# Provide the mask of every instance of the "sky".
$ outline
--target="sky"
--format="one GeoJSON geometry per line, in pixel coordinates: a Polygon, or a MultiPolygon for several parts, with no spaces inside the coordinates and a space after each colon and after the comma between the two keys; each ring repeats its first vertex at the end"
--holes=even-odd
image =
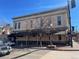
{"type": "MultiPolygon", "coordinates": [[[[50,9],[58,8],[64,6],[68,5],[67,4],[67,0],[0,0],[0,25],[4,25],[4,24],[8,23],[12,25],[13,23],[12,17],[13,18],[15,16],[21,16],[30,14],[39,12],[47,10],[52,10],[50,9]]],[[[78,31],[79,27],[79,0],[76,0],[76,7],[72,9],[71,10],[71,17],[72,21],[71,19],[72,23],[72,26],[75,26],[77,29],[78,31]]]]}

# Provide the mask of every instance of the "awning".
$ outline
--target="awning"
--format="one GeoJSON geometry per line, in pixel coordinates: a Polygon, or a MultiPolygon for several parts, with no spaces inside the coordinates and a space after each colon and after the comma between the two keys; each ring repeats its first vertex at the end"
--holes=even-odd
{"type": "Polygon", "coordinates": [[[54,34],[57,35],[65,35],[67,33],[65,31],[61,31],[57,33],[54,34]]]}
{"type": "Polygon", "coordinates": [[[16,36],[16,37],[29,35],[33,35],[46,34],[53,34],[57,33],[61,31],[64,31],[68,28],[66,27],[60,27],[58,28],[49,28],[37,29],[32,30],[20,31],[16,31],[10,34],[10,36],[16,36]]]}

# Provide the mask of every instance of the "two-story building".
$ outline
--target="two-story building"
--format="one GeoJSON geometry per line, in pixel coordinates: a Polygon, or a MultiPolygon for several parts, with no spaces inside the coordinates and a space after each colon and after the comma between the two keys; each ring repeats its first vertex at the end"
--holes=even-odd
{"type": "Polygon", "coordinates": [[[18,45],[25,45],[25,46],[29,45],[33,46],[31,45],[38,45],[38,46],[42,45],[40,46],[45,45],[59,43],[64,43],[64,45],[67,40],[67,36],[66,38],[67,34],[66,36],[67,31],[69,28],[69,22],[68,11],[67,6],[64,7],[62,7],[54,9],[47,11],[45,11],[41,12],[28,15],[21,16],[15,17],[13,19],[14,28],[13,32],[14,32],[16,37],[16,41],[18,45]]]}

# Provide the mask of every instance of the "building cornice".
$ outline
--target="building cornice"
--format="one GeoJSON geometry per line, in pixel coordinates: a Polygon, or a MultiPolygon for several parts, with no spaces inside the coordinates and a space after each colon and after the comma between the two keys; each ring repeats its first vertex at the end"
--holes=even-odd
{"type": "Polygon", "coordinates": [[[26,17],[34,16],[47,13],[58,11],[63,10],[67,10],[67,6],[65,6],[63,7],[57,8],[46,11],[44,11],[40,12],[27,15],[22,16],[18,16],[11,18],[13,19],[17,19],[21,18],[26,17]]]}

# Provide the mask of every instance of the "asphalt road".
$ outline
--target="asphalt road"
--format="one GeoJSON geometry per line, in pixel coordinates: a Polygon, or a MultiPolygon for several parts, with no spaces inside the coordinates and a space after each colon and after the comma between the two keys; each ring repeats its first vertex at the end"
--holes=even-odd
{"type": "Polygon", "coordinates": [[[22,57],[18,58],[19,59],[39,59],[45,55],[52,50],[39,50],[37,51],[32,53],[22,57]]]}
{"type": "Polygon", "coordinates": [[[79,59],[79,51],[54,51],[50,52],[41,58],[42,59],[79,59]]]}
{"type": "Polygon", "coordinates": [[[40,50],[35,52],[34,52],[28,55],[26,55],[22,57],[18,58],[19,59],[79,59],[79,51],[59,51],[47,50],[40,50]]]}
{"type": "Polygon", "coordinates": [[[0,59],[11,59],[18,56],[25,54],[32,51],[35,51],[37,49],[13,49],[13,51],[8,55],[7,55],[0,57],[0,59]]]}
{"type": "Polygon", "coordinates": [[[27,54],[23,56],[16,58],[17,59],[79,59],[79,51],[60,51],[46,50],[40,50],[40,49],[36,51],[33,50],[37,50],[35,49],[19,49],[21,50],[16,49],[12,52],[11,53],[10,55],[5,55],[7,56],[0,57],[0,59],[11,59],[16,56],[19,56],[20,54],[24,54],[31,51],[33,51],[35,52],[33,52],[29,54],[27,54]]]}

